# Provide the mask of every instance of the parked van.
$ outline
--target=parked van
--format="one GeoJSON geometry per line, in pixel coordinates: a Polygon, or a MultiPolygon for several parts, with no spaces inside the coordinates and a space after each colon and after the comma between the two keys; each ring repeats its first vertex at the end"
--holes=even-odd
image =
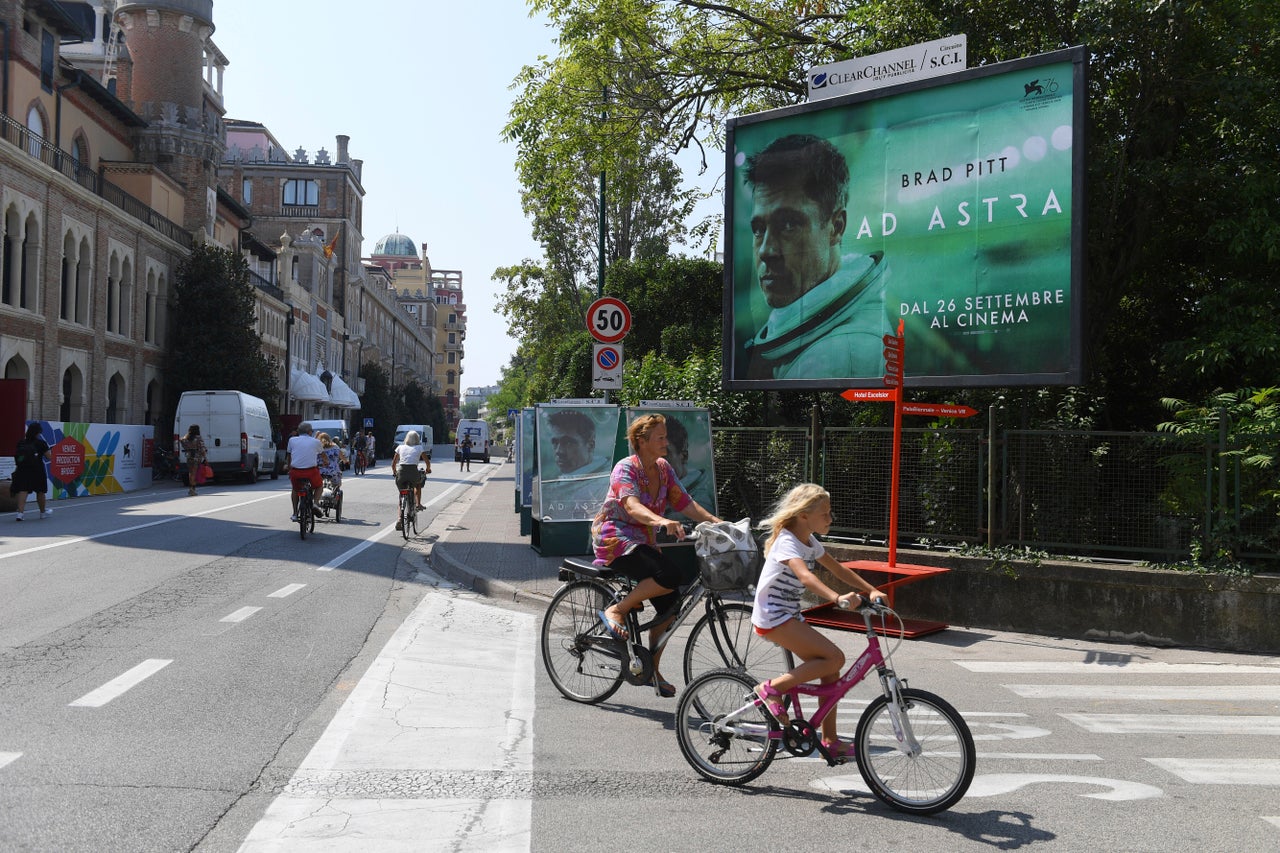
{"type": "Polygon", "coordinates": [[[185,435],[192,424],[198,424],[207,449],[207,461],[217,477],[241,477],[253,484],[262,473],[278,478],[275,462],[276,456],[267,406],[260,398],[235,390],[185,391],[179,401],[174,420],[175,444],[185,435]]]}
{"type": "Polygon", "coordinates": [[[346,421],[341,420],[323,419],[305,421],[311,424],[313,431],[313,436],[317,436],[322,432],[327,433],[334,442],[345,449],[349,444],[349,435],[346,421]]]}
{"type": "Polygon", "coordinates": [[[424,455],[429,459],[431,458],[431,447],[434,443],[432,427],[419,424],[399,424],[396,428],[393,443],[393,448],[397,448],[403,444],[408,432],[412,430],[418,432],[420,439],[420,444],[425,447],[424,455]]]}
{"type": "Polygon", "coordinates": [[[481,419],[460,419],[455,432],[455,461],[461,462],[462,456],[462,441],[465,436],[469,436],[472,442],[471,459],[482,459],[487,464],[490,460],[489,433],[489,426],[487,422],[481,419]]]}

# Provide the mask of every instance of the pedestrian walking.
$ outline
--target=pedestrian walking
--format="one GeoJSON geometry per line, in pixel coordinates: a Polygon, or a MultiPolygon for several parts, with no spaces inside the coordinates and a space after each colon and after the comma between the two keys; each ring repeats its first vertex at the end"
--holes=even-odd
{"type": "Polygon", "coordinates": [[[33,421],[28,423],[25,435],[18,443],[15,454],[15,468],[11,482],[11,493],[16,499],[16,521],[23,522],[27,495],[34,491],[39,509],[39,517],[44,518],[50,517],[53,511],[46,506],[48,483],[45,462],[51,461],[50,448],[41,435],[42,428],[39,422],[33,421]]]}
{"type": "Polygon", "coordinates": [[[186,459],[189,490],[189,497],[197,494],[196,487],[198,483],[203,483],[202,475],[207,459],[207,447],[201,435],[199,424],[191,424],[186,435],[180,441],[186,459]]]}
{"type": "Polygon", "coordinates": [[[473,444],[472,440],[468,434],[464,438],[461,444],[461,453],[460,470],[470,471],[471,451],[473,444]]]}

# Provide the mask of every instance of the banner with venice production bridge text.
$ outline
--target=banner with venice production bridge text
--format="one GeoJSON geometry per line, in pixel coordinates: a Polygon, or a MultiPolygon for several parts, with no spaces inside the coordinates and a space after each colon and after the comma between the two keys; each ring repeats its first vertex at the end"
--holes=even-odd
{"type": "MultiPolygon", "coordinates": [[[[36,421],[41,425],[41,438],[50,446],[50,460],[45,463],[49,483],[48,496],[55,499],[131,491],[152,484],[151,459],[154,428],[150,426],[67,422],[36,421]]],[[[0,465],[0,478],[7,473],[0,465]]]]}
{"type": "Polygon", "coordinates": [[[883,385],[883,336],[906,321],[905,385],[923,387],[1067,384],[1081,382],[1083,194],[1084,50],[1078,47],[913,83],[732,119],[727,128],[725,382],[728,390],[871,387],[883,385]]]}

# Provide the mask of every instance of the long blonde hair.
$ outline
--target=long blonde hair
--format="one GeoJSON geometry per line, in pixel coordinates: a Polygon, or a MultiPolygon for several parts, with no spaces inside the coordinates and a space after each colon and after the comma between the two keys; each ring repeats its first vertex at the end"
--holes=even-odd
{"type": "Polygon", "coordinates": [[[791,525],[800,515],[812,511],[823,501],[830,501],[830,493],[820,486],[812,483],[804,483],[794,487],[785,495],[778,502],[773,508],[770,515],[759,523],[759,528],[769,530],[769,535],[762,550],[767,554],[781,531],[791,525]]]}

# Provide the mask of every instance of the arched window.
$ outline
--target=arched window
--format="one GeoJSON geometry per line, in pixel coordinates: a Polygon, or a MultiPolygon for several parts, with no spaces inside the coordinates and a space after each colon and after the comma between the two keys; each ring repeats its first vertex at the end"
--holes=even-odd
{"type": "Polygon", "coordinates": [[[70,365],[64,373],[62,383],[62,396],[59,413],[59,418],[65,422],[79,422],[83,420],[83,377],[77,365],[70,365]]]}
{"type": "Polygon", "coordinates": [[[29,109],[27,116],[26,127],[29,132],[27,150],[32,157],[40,158],[45,134],[45,122],[38,106],[33,104],[29,109]]]}
{"type": "Polygon", "coordinates": [[[124,379],[120,374],[116,372],[108,382],[107,393],[107,400],[106,423],[123,423],[123,418],[126,393],[124,379]]]}

